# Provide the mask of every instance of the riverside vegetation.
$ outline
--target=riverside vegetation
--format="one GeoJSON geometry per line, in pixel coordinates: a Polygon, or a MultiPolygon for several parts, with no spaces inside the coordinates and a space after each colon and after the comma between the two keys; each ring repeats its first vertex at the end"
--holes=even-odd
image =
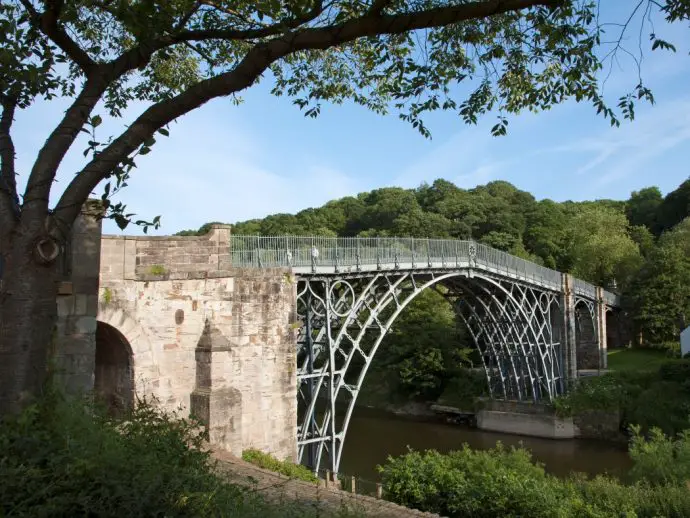
{"type": "Polygon", "coordinates": [[[52,390],[28,407],[20,415],[0,421],[0,517],[49,517],[68,516],[119,517],[126,516],[282,518],[362,516],[360,512],[344,507],[331,511],[295,501],[287,504],[266,499],[262,494],[227,482],[204,447],[205,435],[195,420],[180,418],[177,414],[163,412],[152,402],[141,400],[126,418],[110,418],[94,402],[66,398],[52,390]]]}
{"type": "Polygon", "coordinates": [[[493,449],[486,451],[473,450],[468,447],[444,455],[434,451],[412,452],[397,458],[390,458],[387,464],[380,468],[386,494],[397,503],[450,517],[507,517],[556,518],[579,517],[602,518],[624,517],[628,518],[657,517],[678,518],[690,516],[690,492],[686,484],[690,477],[690,432],[683,433],[676,439],[670,439],[655,429],[647,440],[635,428],[630,451],[634,466],[625,482],[601,474],[591,480],[577,473],[564,480],[545,473],[543,467],[533,462],[528,450],[517,448],[506,449],[499,444],[493,449]]]}

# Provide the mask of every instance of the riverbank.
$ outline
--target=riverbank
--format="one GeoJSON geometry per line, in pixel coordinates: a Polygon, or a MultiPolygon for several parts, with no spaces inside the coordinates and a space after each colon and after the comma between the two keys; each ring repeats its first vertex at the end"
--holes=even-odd
{"type": "Polygon", "coordinates": [[[230,482],[260,494],[270,501],[283,504],[287,501],[293,501],[312,508],[316,511],[324,511],[332,513],[342,512],[345,508],[354,515],[366,518],[439,518],[439,515],[408,508],[385,500],[341,490],[331,486],[326,488],[325,481],[321,480],[316,484],[292,478],[261,468],[232,455],[226,451],[215,448],[212,450],[214,459],[218,460],[218,467],[225,478],[230,482]]]}

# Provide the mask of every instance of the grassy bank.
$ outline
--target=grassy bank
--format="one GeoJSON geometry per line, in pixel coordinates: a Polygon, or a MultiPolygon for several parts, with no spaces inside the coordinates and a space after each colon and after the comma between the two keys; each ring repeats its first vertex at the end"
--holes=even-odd
{"type": "Polygon", "coordinates": [[[618,372],[633,371],[652,371],[658,369],[660,365],[670,359],[666,352],[658,349],[626,348],[608,350],[607,354],[608,370],[618,372]]]}

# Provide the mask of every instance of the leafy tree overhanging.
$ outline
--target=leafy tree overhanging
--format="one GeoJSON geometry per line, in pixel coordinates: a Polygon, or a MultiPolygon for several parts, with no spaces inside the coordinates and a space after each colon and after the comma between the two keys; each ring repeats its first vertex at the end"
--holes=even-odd
{"type": "MultiPolygon", "coordinates": [[[[273,94],[288,96],[310,116],[318,115],[322,102],[342,102],[349,99],[381,114],[393,110],[428,137],[422,115],[437,109],[455,110],[467,124],[492,111],[499,115],[493,134],[505,134],[508,114],[545,109],[569,99],[590,102],[616,125],[621,117],[633,119],[635,99],[653,100],[651,92],[640,81],[630,94],[618,100],[618,111],[609,107],[601,96],[598,75],[606,56],[600,56],[602,29],[597,16],[598,2],[586,0],[289,0],[6,0],[0,3],[0,234],[0,254],[6,270],[0,294],[0,353],[8,359],[0,378],[12,377],[7,388],[0,381],[0,390],[14,399],[18,390],[34,391],[42,372],[54,318],[56,259],[86,199],[103,180],[106,214],[124,228],[134,215],[110,199],[127,183],[136,155],[149,153],[157,134],[167,135],[167,124],[217,97],[236,95],[270,73],[274,78],[273,94]],[[37,100],[68,97],[72,102],[35,157],[22,195],[17,190],[12,124],[16,116],[37,100]],[[59,194],[54,191],[55,179],[62,160],[81,132],[89,134],[86,164],[59,194]],[[95,129],[102,123],[99,102],[111,117],[120,117],[130,102],[136,99],[151,103],[121,134],[99,142],[95,129]],[[469,95],[455,98],[458,82],[468,85],[469,95]]],[[[688,0],[641,0],[630,7],[633,13],[659,10],[668,21],[687,21],[690,17],[688,0]]],[[[612,52],[618,51],[630,20],[622,24],[612,52]]],[[[652,48],[673,49],[673,45],[652,35],[652,48]]],[[[159,222],[136,221],[146,228],[159,222]]]]}

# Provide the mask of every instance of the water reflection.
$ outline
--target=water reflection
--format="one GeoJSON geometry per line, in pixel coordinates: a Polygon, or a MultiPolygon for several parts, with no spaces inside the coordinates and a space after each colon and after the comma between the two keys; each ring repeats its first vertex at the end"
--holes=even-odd
{"type": "Polygon", "coordinates": [[[417,421],[358,407],[352,417],[346,439],[340,471],[346,474],[352,474],[372,480],[377,479],[376,464],[384,464],[389,455],[397,456],[405,453],[408,445],[416,450],[434,449],[444,453],[459,448],[464,442],[476,449],[488,449],[494,447],[498,440],[507,446],[523,446],[531,450],[534,458],[545,465],[546,471],[562,477],[573,471],[580,471],[591,475],[605,473],[621,476],[630,468],[631,462],[624,447],[598,441],[580,440],[554,440],[486,432],[461,426],[417,421]]]}

